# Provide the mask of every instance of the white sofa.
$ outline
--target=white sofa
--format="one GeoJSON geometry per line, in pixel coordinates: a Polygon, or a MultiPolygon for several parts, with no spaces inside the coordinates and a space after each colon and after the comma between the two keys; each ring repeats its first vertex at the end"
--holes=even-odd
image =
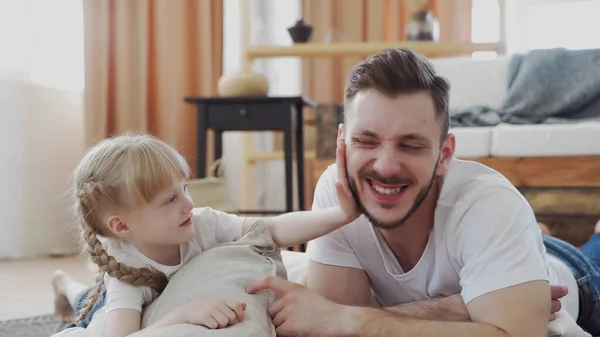
{"type": "MultiPolygon", "coordinates": [[[[494,156],[499,157],[577,156],[600,155],[600,124],[596,122],[584,122],[586,123],[558,124],[516,125],[502,124],[492,127],[454,127],[450,131],[456,135],[456,156],[461,158],[494,156]]],[[[498,108],[507,92],[507,69],[510,56],[502,56],[494,59],[476,60],[468,58],[451,58],[431,59],[439,74],[450,80],[451,84],[450,108],[465,108],[477,105],[485,105],[498,108]]]]}

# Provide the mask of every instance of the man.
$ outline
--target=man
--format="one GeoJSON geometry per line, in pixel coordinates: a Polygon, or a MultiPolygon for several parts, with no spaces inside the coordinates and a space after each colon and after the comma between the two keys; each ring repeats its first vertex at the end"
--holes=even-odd
{"type": "Polygon", "coordinates": [[[250,293],[269,288],[282,296],[269,310],[279,335],[284,336],[469,336],[507,336],[516,337],[547,336],[549,312],[558,317],[552,323],[568,329],[570,335],[586,335],[575,321],[594,334],[600,332],[600,324],[594,321],[598,304],[593,301],[599,279],[600,272],[586,265],[586,260],[580,256],[569,260],[577,251],[554,239],[543,239],[531,208],[522,195],[499,173],[480,164],[454,158],[455,138],[449,131],[449,85],[446,80],[436,75],[433,66],[424,58],[406,49],[384,50],[358,64],[349,76],[345,92],[345,119],[339,131],[337,164],[328,168],[317,184],[313,209],[337,205],[335,185],[338,180],[352,193],[363,211],[363,215],[348,225],[310,243],[308,250],[310,261],[307,282],[309,289],[272,277],[256,281],[247,288],[250,293]],[[567,285],[568,294],[559,286],[552,295],[549,283],[567,285]],[[562,297],[562,308],[557,299],[562,297]]]}

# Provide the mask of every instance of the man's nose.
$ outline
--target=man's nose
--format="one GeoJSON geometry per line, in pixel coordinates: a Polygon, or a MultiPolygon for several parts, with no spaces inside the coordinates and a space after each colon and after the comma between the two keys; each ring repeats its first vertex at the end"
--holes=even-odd
{"type": "Polygon", "coordinates": [[[381,150],[377,157],[373,166],[374,170],[378,172],[381,176],[387,177],[397,175],[401,170],[401,164],[400,166],[398,155],[395,148],[391,146],[383,146],[381,150]]]}

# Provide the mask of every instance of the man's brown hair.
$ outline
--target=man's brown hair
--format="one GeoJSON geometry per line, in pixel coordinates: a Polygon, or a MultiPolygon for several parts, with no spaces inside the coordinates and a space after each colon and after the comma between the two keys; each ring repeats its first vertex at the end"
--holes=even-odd
{"type": "Polygon", "coordinates": [[[438,118],[442,118],[442,142],[446,137],[449,130],[449,96],[450,84],[445,78],[438,76],[432,64],[423,56],[405,48],[387,49],[371,56],[356,65],[347,79],[345,90],[345,106],[352,101],[359,91],[367,89],[373,89],[383,94],[394,97],[400,94],[406,94],[421,91],[428,91],[431,95],[435,105],[438,118]]]}

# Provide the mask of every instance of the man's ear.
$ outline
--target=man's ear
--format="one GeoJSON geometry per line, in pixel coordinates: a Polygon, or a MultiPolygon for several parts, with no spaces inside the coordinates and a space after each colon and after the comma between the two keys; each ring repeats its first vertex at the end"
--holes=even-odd
{"type": "Polygon", "coordinates": [[[124,219],[116,215],[113,215],[108,217],[107,223],[109,230],[115,235],[122,238],[127,237],[130,232],[130,228],[124,220],[124,219]]]}
{"type": "Polygon", "coordinates": [[[444,141],[441,146],[438,166],[436,174],[438,175],[442,175],[446,173],[448,168],[451,161],[454,156],[455,150],[455,136],[451,133],[449,133],[444,141]]]}

